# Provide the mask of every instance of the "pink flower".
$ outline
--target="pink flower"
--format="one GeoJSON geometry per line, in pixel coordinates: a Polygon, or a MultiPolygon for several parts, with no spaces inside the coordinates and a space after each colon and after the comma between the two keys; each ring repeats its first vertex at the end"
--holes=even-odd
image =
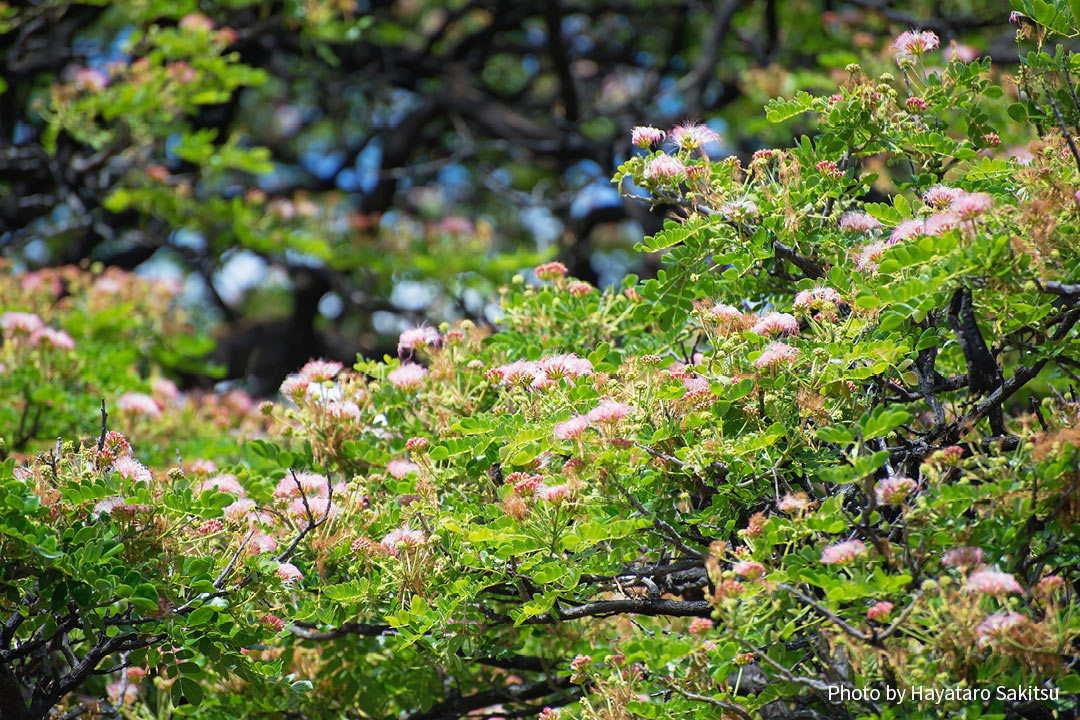
{"type": "Polygon", "coordinates": [[[821,562],[826,565],[832,564],[845,565],[853,563],[857,557],[867,554],[867,549],[865,545],[861,540],[854,539],[837,543],[827,547],[823,551],[821,557],[821,562]]]}
{"type": "Polygon", "coordinates": [[[341,508],[330,501],[328,497],[307,497],[306,507],[304,497],[292,499],[287,508],[288,513],[301,521],[309,521],[308,514],[316,521],[321,521],[325,518],[335,519],[340,513],[341,508]]]}
{"type": "Polygon", "coordinates": [[[559,720],[562,711],[545,706],[537,716],[538,720],[559,720]]]}
{"type": "Polygon", "coordinates": [[[759,562],[744,560],[734,564],[732,568],[736,575],[747,578],[751,580],[755,580],[761,577],[765,572],[765,566],[759,562]]]}
{"type": "Polygon", "coordinates": [[[842,302],[843,298],[837,291],[829,287],[820,287],[807,290],[803,290],[796,294],[793,303],[793,310],[808,313],[812,311],[817,311],[831,307],[834,308],[842,302]]]}
{"type": "Polygon", "coordinates": [[[311,360],[300,369],[300,378],[309,382],[322,382],[332,380],[343,369],[343,365],[338,362],[323,360],[311,360]]]}
{"type": "Polygon", "coordinates": [[[915,97],[911,97],[906,100],[906,105],[909,110],[914,113],[919,113],[925,110],[927,106],[926,101],[921,98],[915,97]]]}
{"type": "Polygon", "coordinates": [[[857,262],[857,270],[865,272],[875,272],[878,265],[884,252],[884,246],[880,243],[873,243],[864,247],[860,253],[857,262]]]}
{"type": "Polygon", "coordinates": [[[117,496],[108,497],[98,502],[92,510],[92,517],[98,517],[111,515],[116,509],[125,505],[124,498],[117,496]]]}
{"type": "Polygon", "coordinates": [[[388,462],[386,468],[388,473],[393,477],[400,480],[412,473],[419,472],[419,466],[412,462],[401,459],[396,459],[388,462]]]}
{"type": "Polygon", "coordinates": [[[714,622],[710,619],[706,618],[695,618],[690,624],[688,630],[691,635],[698,636],[703,636],[712,630],[714,626],[714,622]]]}
{"type": "Polygon", "coordinates": [[[125,455],[116,459],[112,465],[112,470],[116,472],[124,478],[131,481],[140,482],[146,485],[150,485],[152,481],[152,474],[143,464],[129,455],[125,455]]]}
{"type": "Polygon", "coordinates": [[[939,45],[939,39],[937,35],[930,31],[907,31],[898,36],[894,42],[893,47],[896,52],[903,55],[914,56],[936,49],[939,45]]]}
{"type": "Polygon", "coordinates": [[[254,501],[245,499],[239,499],[223,509],[223,515],[228,522],[238,523],[247,519],[254,509],[256,505],[254,501]]]}
{"type": "Polygon", "coordinates": [[[575,297],[583,297],[587,296],[593,292],[594,288],[587,282],[578,281],[570,284],[568,289],[571,295],[575,297]]]}
{"type": "Polygon", "coordinates": [[[287,625],[286,621],[275,615],[269,613],[263,616],[262,621],[263,624],[276,632],[281,632],[287,625]]]}
{"type": "Polygon", "coordinates": [[[681,149],[687,150],[701,148],[710,143],[718,143],[722,140],[719,135],[705,125],[694,123],[689,123],[674,127],[670,133],[670,139],[681,149]]]}
{"type": "Polygon", "coordinates": [[[962,546],[947,551],[944,555],[942,561],[945,566],[952,567],[960,567],[973,566],[982,562],[983,556],[983,552],[981,548],[968,546],[962,546]]]}
{"type": "Polygon", "coordinates": [[[887,601],[880,601],[868,610],[866,614],[868,619],[875,621],[882,622],[890,615],[894,607],[892,603],[887,601]]]}
{"type": "Polygon", "coordinates": [[[725,203],[720,206],[719,211],[722,215],[731,220],[736,221],[749,221],[758,216],[759,212],[758,207],[754,201],[749,199],[744,199],[725,203]]]}
{"type": "Polygon", "coordinates": [[[763,352],[753,363],[756,368],[761,369],[774,368],[783,365],[789,365],[795,362],[799,358],[800,354],[797,349],[783,343],[777,342],[773,342],[768,344],[763,352]]]}
{"type": "Polygon", "coordinates": [[[906,477],[888,477],[876,483],[875,494],[878,503],[882,505],[899,505],[912,493],[917,489],[916,481],[906,477]]]}
{"type": "Polygon", "coordinates": [[[752,331],[756,334],[766,336],[795,335],[799,334],[799,327],[797,319],[788,313],[770,312],[765,315],[753,326],[752,331]]]}
{"type": "Polygon", "coordinates": [[[128,392],[116,399],[117,407],[122,411],[136,415],[140,415],[157,418],[161,413],[156,401],[150,396],[142,393],[132,392],[128,392]]]}
{"type": "Polygon", "coordinates": [[[594,371],[592,364],[589,360],[579,357],[573,353],[548,356],[538,361],[538,367],[549,379],[556,380],[571,377],[576,378],[591,375],[594,371]]]}
{"type": "Polygon", "coordinates": [[[1011,574],[988,568],[984,568],[973,573],[968,578],[965,587],[969,592],[986,594],[994,596],[999,596],[1012,593],[1019,594],[1024,594],[1023,589],[1011,574]]]}
{"type": "Polygon", "coordinates": [[[644,178],[653,180],[678,178],[685,175],[686,169],[684,165],[678,158],[661,153],[647,162],[644,172],[644,178]]]}
{"type": "Polygon", "coordinates": [[[654,127],[648,126],[637,126],[632,129],[631,136],[632,144],[639,147],[648,148],[659,143],[664,139],[665,135],[664,131],[654,127]]]}
{"type": "Polygon", "coordinates": [[[530,496],[536,493],[543,483],[543,476],[539,474],[535,474],[527,475],[526,473],[516,472],[506,477],[506,484],[512,484],[514,493],[523,496],[530,496]]]}
{"type": "Polygon", "coordinates": [[[276,539],[264,532],[257,532],[250,538],[249,545],[257,554],[268,554],[276,551],[278,545],[276,539]]]}
{"type": "Polygon", "coordinates": [[[740,319],[744,314],[733,306],[726,304],[718,304],[709,310],[709,312],[715,320],[731,320],[740,319]]]}
{"type": "Polygon", "coordinates": [[[175,383],[165,378],[157,377],[151,381],[151,389],[154,396],[162,400],[169,401],[175,401],[179,396],[179,390],[175,383]]]}
{"type": "Polygon", "coordinates": [[[392,531],[384,537],[380,544],[384,551],[394,557],[399,557],[402,550],[410,551],[423,545],[426,539],[422,532],[406,528],[399,528],[392,531]]]}
{"type": "Polygon", "coordinates": [[[308,472],[299,472],[295,474],[291,472],[279,480],[273,496],[277,498],[299,497],[302,488],[304,494],[309,497],[317,496],[322,497],[328,497],[330,488],[327,478],[321,474],[308,472]]]}
{"type": "Polygon", "coordinates": [[[97,93],[104,89],[109,83],[109,78],[107,74],[96,68],[84,68],[77,69],[74,75],[74,83],[80,89],[88,92],[97,93]]]}
{"type": "Polygon", "coordinates": [[[1038,594],[1044,596],[1049,596],[1064,589],[1065,585],[1064,579],[1058,575],[1052,575],[1041,578],[1037,586],[1038,594]]]}
{"type": "Polygon", "coordinates": [[[928,204],[940,210],[948,209],[956,198],[964,192],[960,189],[942,185],[935,185],[927,190],[923,196],[923,200],[928,204]]]}
{"type": "Polygon", "coordinates": [[[294,401],[298,401],[306,395],[310,385],[310,381],[298,375],[291,375],[281,385],[279,391],[282,396],[292,399],[294,401]]]}
{"type": "Polygon", "coordinates": [[[778,502],[778,509],[782,512],[789,514],[798,512],[800,513],[808,509],[809,505],[809,499],[805,493],[798,493],[794,495],[787,494],[778,502]]]}
{"type": "Polygon", "coordinates": [[[212,461],[205,459],[198,458],[189,463],[189,469],[193,474],[200,475],[208,475],[217,472],[217,465],[212,461]]]}
{"type": "Polygon", "coordinates": [[[31,313],[10,311],[0,314],[0,328],[6,333],[22,333],[28,335],[44,328],[44,323],[38,315],[31,313]]]}
{"type": "Polygon", "coordinates": [[[542,486],[537,489],[537,494],[543,501],[558,505],[571,498],[572,493],[568,485],[563,484],[552,486],[542,486]]]}
{"type": "Polygon", "coordinates": [[[208,31],[214,29],[214,22],[208,17],[200,13],[191,13],[181,18],[179,22],[179,27],[184,30],[197,32],[204,31],[208,31]]]}
{"type": "Polygon", "coordinates": [[[327,404],[326,409],[326,414],[329,418],[340,421],[343,420],[350,420],[357,423],[360,419],[361,412],[359,407],[355,402],[349,401],[334,401],[327,404]]]}
{"type": "Polygon", "coordinates": [[[231,474],[221,474],[203,481],[196,486],[196,495],[204,491],[210,489],[225,493],[231,494],[241,498],[246,496],[246,492],[235,476],[231,474]]]}
{"type": "Polygon", "coordinates": [[[566,276],[568,272],[567,266],[560,262],[554,261],[539,265],[533,270],[536,277],[543,281],[552,281],[566,276]]]}
{"type": "Polygon", "coordinates": [[[990,210],[993,205],[993,200],[987,193],[963,193],[955,198],[950,209],[963,220],[970,220],[990,210]]]}
{"type": "Polygon", "coordinates": [[[880,222],[875,218],[866,213],[860,212],[849,212],[841,216],[839,223],[840,229],[845,232],[856,233],[869,233],[880,228],[880,222]]]}
{"type": "Polygon", "coordinates": [[[575,415],[569,419],[554,426],[553,431],[554,437],[564,440],[575,440],[581,438],[591,423],[587,417],[579,415],[575,415]]]}
{"type": "Polygon", "coordinates": [[[276,570],[276,574],[282,581],[284,585],[288,586],[292,585],[303,577],[302,573],[296,566],[287,562],[279,564],[276,570]]]}
{"type": "Polygon", "coordinates": [[[890,235],[889,242],[890,245],[896,244],[902,241],[924,234],[925,230],[925,224],[922,220],[916,219],[912,219],[900,223],[893,231],[890,235]]]}
{"type": "Polygon", "coordinates": [[[388,373],[388,379],[396,388],[410,392],[419,389],[422,385],[428,373],[427,369],[414,363],[406,363],[388,373]]]}
{"type": "Polygon", "coordinates": [[[400,334],[398,344],[398,350],[399,356],[403,356],[407,350],[409,352],[419,347],[437,346],[441,342],[441,338],[437,330],[431,327],[421,326],[404,331],[400,334]]]}
{"type": "Polygon", "coordinates": [[[195,534],[198,536],[202,537],[216,534],[224,530],[224,525],[220,520],[216,519],[210,519],[204,522],[196,529],[195,534]]]}
{"type": "Polygon", "coordinates": [[[42,341],[56,349],[65,350],[73,350],[75,347],[75,340],[66,332],[45,327],[36,331],[29,337],[29,343],[33,346],[41,345],[42,341]]]}
{"type": "Polygon", "coordinates": [[[976,635],[978,639],[978,645],[981,649],[994,640],[1007,634],[1009,630],[1026,622],[1027,618],[1022,614],[1015,612],[999,612],[988,616],[976,627],[976,635]]]}
{"type": "Polygon", "coordinates": [[[408,439],[406,443],[406,448],[411,452],[421,452],[429,446],[429,439],[419,436],[415,436],[408,439]]]}
{"type": "MultiPolygon", "coordinates": [[[[955,228],[959,226],[961,218],[953,212],[947,212],[934,215],[927,219],[924,228],[924,233],[928,236],[936,237],[947,231],[955,228]]],[[[959,198],[954,203],[954,208],[956,202],[959,202],[959,198]]]]}
{"type": "Polygon", "coordinates": [[[595,423],[609,425],[613,425],[619,422],[626,416],[633,412],[634,408],[630,405],[613,400],[609,398],[604,398],[601,402],[588,413],[586,417],[590,423],[595,423]]]}

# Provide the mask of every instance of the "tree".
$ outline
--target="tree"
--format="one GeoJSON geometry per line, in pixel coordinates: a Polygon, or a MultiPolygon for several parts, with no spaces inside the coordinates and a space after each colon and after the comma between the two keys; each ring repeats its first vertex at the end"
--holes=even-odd
{"type": "MultiPolygon", "coordinates": [[[[89,713],[90,698],[104,694],[95,669],[116,682],[112,706],[202,717],[544,717],[746,718],[940,717],[942,713],[1034,718],[1073,713],[1080,696],[1076,659],[1078,397],[1080,265],[1074,240],[1080,211],[1075,54],[1049,47],[1078,25],[1066,6],[1039,5],[1015,16],[1022,66],[1012,87],[984,60],[945,56],[933,31],[905,30],[883,56],[866,54],[829,93],[773,100],[764,114],[778,124],[806,115],[815,135],[755,153],[749,163],[710,157],[715,131],[689,122],[666,131],[639,125],[629,136],[639,150],[616,170],[614,183],[670,210],[670,221],[639,248],[662,256],[657,277],[599,289],[551,261],[501,287],[498,330],[469,321],[402,332],[394,356],[354,364],[312,359],[280,386],[280,401],[259,404],[254,438],[223,448],[184,403],[129,397],[124,442],[161,424],[177,428],[167,440],[186,449],[182,467],[161,452],[156,475],[139,464],[102,419],[100,433],[66,446],[36,437],[37,457],[9,458],[5,470],[3,619],[0,693],[25,700],[23,714],[89,713]]],[[[80,396],[88,389],[44,368],[77,361],[82,351],[64,292],[43,318],[27,311],[37,283],[12,276],[1,353],[21,360],[0,386],[18,409],[28,381],[80,396]]],[[[120,386],[138,393],[158,368],[131,368],[120,386]]]]}
{"type": "Polygon", "coordinates": [[[561,253],[576,276],[598,285],[618,281],[623,264],[637,265],[622,234],[603,231],[618,221],[659,231],[663,210],[649,214],[641,203],[601,192],[612,172],[630,154],[629,129],[646,116],[661,125],[705,116],[730,127],[729,148],[747,154],[786,135],[752,119],[760,103],[782,90],[825,90],[835,82],[827,76],[855,58],[842,48],[887,36],[888,20],[929,25],[947,41],[983,31],[1001,35],[1004,12],[960,3],[935,19],[937,3],[915,3],[909,17],[865,3],[839,13],[830,2],[466,2],[372,3],[366,13],[336,2],[185,2],[66,2],[7,9],[0,32],[5,100],[0,126],[5,181],[0,223],[5,252],[25,258],[32,266],[74,264],[89,258],[126,269],[169,261],[196,279],[229,329],[221,333],[219,358],[227,377],[249,381],[248,391],[266,393],[311,353],[348,361],[359,351],[372,358],[392,353],[392,337],[420,319],[490,321],[489,292],[513,273],[561,253]],[[517,253],[491,263],[492,252],[517,253]]]}

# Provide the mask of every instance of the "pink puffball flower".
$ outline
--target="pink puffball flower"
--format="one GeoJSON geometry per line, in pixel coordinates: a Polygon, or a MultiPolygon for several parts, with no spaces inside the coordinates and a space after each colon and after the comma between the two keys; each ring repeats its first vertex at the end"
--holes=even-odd
{"type": "Polygon", "coordinates": [[[809,498],[803,493],[794,494],[787,494],[779,501],[777,506],[780,511],[789,514],[799,512],[803,512],[809,508],[809,498]]]}
{"type": "Polygon", "coordinates": [[[981,563],[983,559],[983,552],[981,548],[968,546],[964,546],[948,550],[944,555],[942,561],[945,566],[950,567],[964,567],[973,566],[981,563]]]}
{"type": "Polygon", "coordinates": [[[880,228],[881,224],[877,219],[867,213],[859,212],[849,212],[840,217],[839,226],[842,231],[852,233],[870,233],[880,228]]]}
{"type": "Polygon", "coordinates": [[[907,31],[898,36],[891,47],[900,55],[916,57],[924,53],[936,49],[939,45],[939,37],[931,31],[907,31]]]}
{"type": "Polygon", "coordinates": [[[303,575],[297,567],[291,563],[286,562],[279,564],[276,570],[276,574],[281,580],[284,585],[290,586],[302,579],[303,575]]]}
{"type": "Polygon", "coordinates": [[[38,330],[31,334],[29,341],[30,345],[34,346],[38,346],[44,343],[58,350],[75,350],[75,341],[69,334],[64,331],[46,327],[38,330]]]}
{"type": "Polygon", "coordinates": [[[874,621],[884,622],[892,612],[894,607],[892,602],[884,601],[880,601],[868,610],[866,614],[867,618],[874,621]]]}
{"type": "Polygon", "coordinates": [[[893,245],[920,235],[925,234],[925,225],[924,221],[917,219],[913,219],[902,222],[894,229],[889,238],[889,245],[893,245]]]}
{"type": "Polygon", "coordinates": [[[572,494],[568,485],[563,484],[552,486],[542,486],[536,489],[537,495],[544,501],[557,505],[562,503],[570,499],[572,494]]]}
{"type": "Polygon", "coordinates": [[[135,415],[151,417],[155,418],[160,416],[161,411],[156,401],[150,396],[142,393],[132,392],[128,392],[116,399],[117,406],[121,411],[135,415]]]}
{"type": "Polygon", "coordinates": [[[220,474],[203,481],[196,486],[196,494],[211,489],[219,492],[231,494],[240,498],[246,497],[246,491],[233,474],[220,474]]]}
{"type": "Polygon", "coordinates": [[[129,455],[118,457],[112,464],[112,470],[118,473],[121,477],[134,482],[139,482],[149,486],[152,481],[152,472],[136,459],[129,455]]]}
{"type": "Polygon", "coordinates": [[[830,565],[834,564],[839,565],[847,565],[853,563],[857,557],[866,555],[867,549],[865,545],[861,540],[854,539],[840,542],[825,548],[822,553],[820,562],[823,564],[830,565]]]}
{"type": "Polygon", "coordinates": [[[1004,635],[1010,630],[1026,622],[1026,616],[1016,612],[998,612],[986,617],[976,628],[976,636],[978,640],[978,647],[982,648],[997,638],[1004,635]]]}
{"type": "Polygon", "coordinates": [[[751,580],[756,580],[765,574],[765,566],[759,562],[744,560],[734,564],[732,568],[736,575],[747,578],[751,580]]]}
{"type": "Polygon", "coordinates": [[[963,194],[962,190],[944,185],[939,184],[928,189],[923,196],[924,201],[935,208],[942,210],[950,208],[953,202],[959,195],[963,194]]]}
{"type": "Polygon", "coordinates": [[[875,272],[880,261],[884,253],[885,247],[880,243],[873,243],[864,247],[860,252],[856,264],[857,270],[864,272],[875,272]]]}
{"type": "Polygon", "coordinates": [[[300,369],[300,378],[309,382],[323,382],[331,380],[343,369],[343,365],[337,362],[322,360],[311,360],[300,369]]]}
{"type": "Polygon", "coordinates": [[[912,493],[916,490],[917,486],[916,482],[910,478],[904,477],[888,477],[878,482],[875,488],[875,494],[877,502],[882,505],[900,505],[912,493]]]}
{"type": "Polygon", "coordinates": [[[830,306],[835,307],[844,301],[842,297],[835,289],[828,287],[819,287],[798,292],[793,300],[793,310],[804,313],[825,309],[830,306]]]}
{"type": "Polygon", "coordinates": [[[153,396],[159,399],[170,402],[178,399],[180,394],[179,390],[175,383],[165,378],[157,377],[151,381],[151,388],[153,396]]]}
{"type": "Polygon", "coordinates": [[[107,74],[101,70],[94,68],[88,68],[84,67],[78,69],[74,75],[74,84],[81,90],[93,93],[99,92],[105,89],[109,83],[109,78],[107,74]]]}
{"type": "Polygon", "coordinates": [[[592,375],[594,371],[592,364],[588,359],[582,358],[573,353],[548,356],[540,359],[537,364],[538,368],[550,379],[555,380],[566,378],[577,378],[592,375]]]}
{"type": "Polygon", "coordinates": [[[10,311],[0,314],[0,329],[9,334],[20,333],[30,335],[44,328],[44,323],[38,315],[31,313],[10,311]]]}
{"type": "Polygon", "coordinates": [[[256,532],[249,541],[249,545],[256,554],[267,554],[275,552],[278,546],[276,539],[270,535],[264,532],[256,532]]]}
{"type": "Polygon", "coordinates": [[[399,528],[392,531],[384,537],[380,544],[384,551],[394,557],[400,557],[401,550],[410,551],[423,545],[426,539],[422,532],[406,528],[399,528]]]}
{"type": "Polygon", "coordinates": [[[330,491],[329,483],[326,477],[318,473],[302,472],[288,474],[279,480],[273,494],[274,498],[283,498],[300,497],[301,491],[308,497],[318,496],[327,497],[330,491]]]}
{"type": "Polygon", "coordinates": [[[360,419],[361,413],[359,406],[355,402],[349,401],[334,401],[327,404],[326,409],[326,414],[329,418],[340,421],[345,420],[350,420],[357,423],[360,419]]]}
{"type": "Polygon", "coordinates": [[[754,201],[750,199],[745,199],[725,203],[719,207],[720,214],[732,221],[751,221],[759,215],[759,211],[758,207],[754,201]]]}
{"type": "Polygon", "coordinates": [[[586,417],[592,423],[608,425],[615,425],[625,417],[633,412],[634,408],[627,404],[619,402],[609,398],[604,398],[601,402],[588,413],[586,417]]]}
{"type": "MultiPolygon", "coordinates": [[[[924,226],[924,235],[935,237],[959,226],[962,219],[957,213],[951,211],[934,215],[927,219],[924,226]]],[[[959,197],[954,205],[960,201],[959,197]]]]}
{"type": "Polygon", "coordinates": [[[785,313],[773,312],[769,312],[757,321],[751,331],[759,335],[771,337],[786,335],[797,335],[799,332],[799,327],[797,319],[792,315],[785,313]]]}
{"type": "Polygon", "coordinates": [[[542,264],[534,268],[534,273],[539,280],[546,281],[552,281],[566,276],[568,272],[567,267],[562,262],[554,261],[542,264]]]}
{"type": "Polygon", "coordinates": [[[399,459],[394,459],[387,463],[386,469],[389,474],[396,479],[401,480],[413,473],[417,473],[420,469],[417,464],[407,460],[399,459]]]}
{"type": "Polygon", "coordinates": [[[553,428],[553,433],[554,437],[564,440],[576,440],[581,438],[591,423],[586,416],[576,415],[565,421],[557,424],[553,428]]]}
{"type": "Polygon", "coordinates": [[[991,595],[995,597],[1008,594],[1024,594],[1023,589],[1011,574],[988,568],[984,568],[974,572],[968,577],[965,589],[969,592],[991,595]]]}
{"type": "Polygon", "coordinates": [[[758,369],[763,369],[776,368],[785,365],[793,364],[800,356],[800,352],[795,348],[780,342],[773,342],[768,344],[763,352],[752,364],[758,369]]]}
{"type": "Polygon", "coordinates": [[[683,163],[678,158],[661,153],[647,162],[644,172],[644,178],[653,180],[672,179],[684,176],[686,173],[686,169],[683,163]]]}
{"type": "Polygon", "coordinates": [[[717,133],[704,125],[693,123],[689,123],[674,127],[669,134],[671,141],[681,149],[686,150],[699,149],[711,143],[718,143],[722,140],[717,133]]]}
{"type": "Polygon", "coordinates": [[[989,211],[993,205],[993,201],[990,195],[983,193],[962,193],[954,199],[950,209],[963,220],[971,220],[989,211]]]}
{"type": "Polygon", "coordinates": [[[714,628],[714,621],[708,618],[695,618],[690,624],[688,630],[691,635],[698,636],[702,636],[707,634],[714,628]]]}
{"type": "Polygon", "coordinates": [[[279,391],[282,396],[297,402],[306,396],[310,385],[310,381],[298,375],[291,375],[280,386],[279,391]]]}
{"type": "Polygon", "coordinates": [[[287,512],[295,518],[301,521],[306,521],[312,518],[319,523],[327,518],[334,519],[340,514],[341,508],[326,497],[307,497],[305,502],[305,498],[301,497],[292,500],[287,507],[287,512]]]}
{"type": "Polygon", "coordinates": [[[407,363],[395,369],[390,372],[387,377],[390,382],[396,388],[410,392],[419,389],[422,385],[428,373],[427,369],[419,365],[412,363],[407,363]]]}
{"type": "Polygon", "coordinates": [[[441,337],[435,328],[425,326],[421,326],[404,331],[399,335],[398,346],[398,350],[399,356],[403,356],[407,352],[411,353],[414,349],[423,347],[436,346],[441,342],[441,337]]]}
{"type": "Polygon", "coordinates": [[[644,148],[649,148],[656,145],[664,140],[665,136],[665,132],[657,128],[649,126],[635,126],[631,132],[631,141],[633,145],[644,148]]]}
{"type": "Polygon", "coordinates": [[[737,320],[743,317],[743,313],[735,307],[727,304],[718,304],[709,310],[709,314],[716,320],[737,320]]]}
{"type": "Polygon", "coordinates": [[[578,281],[570,284],[568,291],[575,297],[585,297],[591,294],[594,290],[593,286],[586,282],[578,281]]]}
{"type": "Polygon", "coordinates": [[[230,522],[237,523],[242,522],[248,518],[254,511],[256,504],[254,501],[245,499],[238,499],[228,506],[224,508],[223,513],[226,520],[230,522]]]}
{"type": "Polygon", "coordinates": [[[208,32],[214,28],[214,23],[212,19],[200,13],[191,13],[181,18],[178,24],[181,29],[194,32],[208,32]]]}

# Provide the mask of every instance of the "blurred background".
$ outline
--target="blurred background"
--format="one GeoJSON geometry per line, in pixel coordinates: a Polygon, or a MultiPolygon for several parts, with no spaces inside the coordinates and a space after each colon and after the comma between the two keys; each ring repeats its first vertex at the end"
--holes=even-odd
{"type": "Polygon", "coordinates": [[[633,249],[638,240],[660,227],[667,209],[646,207],[627,186],[622,197],[609,177],[632,152],[630,129],[636,125],[670,126],[687,120],[704,122],[724,138],[709,156],[747,159],[758,148],[790,145],[811,129],[801,117],[770,124],[761,108],[771,98],[806,91],[826,95],[847,78],[846,66],[859,60],[869,72],[897,71],[888,47],[895,34],[910,28],[932,29],[941,37],[944,57],[988,58],[1006,75],[1015,68],[1017,30],[1002,0],[717,0],[565,0],[494,2],[310,0],[125,0],[86,2],[56,0],[0,5],[0,251],[18,272],[71,264],[115,266],[177,286],[200,326],[218,339],[214,368],[176,367],[188,385],[226,381],[257,396],[274,392],[283,377],[314,355],[352,362],[357,356],[394,355],[399,331],[468,318],[479,324],[498,323],[498,287],[546,260],[561,259],[573,275],[600,287],[654,271],[656,259],[633,249]]]}

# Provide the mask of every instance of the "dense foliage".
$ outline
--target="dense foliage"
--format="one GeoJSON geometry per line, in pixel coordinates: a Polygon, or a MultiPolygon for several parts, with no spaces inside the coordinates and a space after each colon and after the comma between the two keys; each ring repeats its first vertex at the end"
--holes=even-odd
{"type": "Polygon", "coordinates": [[[636,127],[629,138],[639,148],[613,178],[621,192],[670,209],[671,220],[639,246],[661,257],[657,277],[600,289],[550,261],[498,288],[498,329],[467,320],[403,331],[394,355],[353,366],[314,358],[283,382],[276,400],[259,404],[242,395],[180,395],[161,373],[194,366],[202,347],[170,290],[113,270],[66,270],[4,276],[0,392],[7,429],[0,523],[0,718],[123,714],[128,717],[395,717],[768,718],[1070,717],[1080,700],[1077,601],[1080,368],[1080,158],[1076,146],[1080,58],[1051,44],[1078,26],[1067,6],[1024,0],[1016,19],[1021,67],[1005,78],[985,59],[964,59],[932,32],[912,30],[895,37],[888,58],[868,55],[822,97],[801,93],[769,103],[765,117],[779,124],[801,116],[816,133],[740,160],[708,156],[718,140],[708,126],[636,127]],[[955,691],[948,697],[911,697],[914,688],[955,691]],[[908,692],[902,704],[888,701],[888,688],[908,692]]]}
{"type": "Polygon", "coordinates": [[[345,2],[338,0],[48,0],[0,7],[0,247],[32,268],[94,260],[130,270],[142,265],[184,275],[221,322],[217,356],[228,377],[246,381],[248,392],[269,393],[311,354],[348,362],[360,352],[372,358],[391,352],[398,332],[421,321],[492,320],[490,293],[516,271],[560,253],[577,277],[601,285],[652,263],[631,251],[635,240],[658,229],[664,213],[613,193],[607,179],[631,153],[630,128],[646,118],[666,126],[688,117],[708,117],[715,130],[727,128],[724,150],[745,153],[788,140],[790,128],[768,123],[757,111],[768,98],[801,90],[825,92],[856,56],[851,47],[885,47],[892,23],[930,22],[942,38],[994,49],[1011,37],[1003,8],[978,0],[904,2],[910,20],[862,1],[839,10],[831,0],[545,2],[452,0],[345,2]]]}

